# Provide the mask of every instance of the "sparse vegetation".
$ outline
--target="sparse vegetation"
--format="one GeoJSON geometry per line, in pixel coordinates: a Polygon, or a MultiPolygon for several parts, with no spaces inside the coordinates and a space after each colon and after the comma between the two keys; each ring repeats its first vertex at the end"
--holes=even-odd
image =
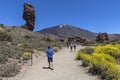
{"type": "Polygon", "coordinates": [[[51,42],[51,39],[48,37],[44,39],[47,40],[45,41],[51,42]]]}
{"type": "Polygon", "coordinates": [[[20,66],[18,65],[16,61],[11,61],[5,64],[2,64],[0,67],[0,77],[10,77],[14,76],[18,74],[20,70],[20,66]]]}
{"type": "Polygon", "coordinates": [[[17,60],[17,62],[21,62],[21,58],[29,60],[31,52],[32,54],[33,52],[33,50],[44,51],[45,51],[49,45],[53,47],[56,47],[54,48],[55,52],[64,45],[64,42],[62,42],[58,41],[57,37],[56,37],[49,35],[43,35],[29,31],[25,29],[19,28],[14,26],[12,27],[5,27],[3,26],[5,25],[0,25],[0,27],[2,26],[2,31],[0,31],[0,66],[1,64],[0,71],[0,76],[4,76],[7,77],[15,75],[18,73],[20,69],[18,67],[17,69],[18,63],[16,63],[15,62],[16,66],[13,64],[11,62],[9,66],[8,63],[9,65],[8,60],[10,58],[17,60]],[[28,53],[25,52],[30,52],[30,54],[28,53]],[[14,70],[13,67],[16,67],[14,70]],[[3,67],[4,65],[4,69],[3,67]]]}
{"type": "Polygon", "coordinates": [[[5,32],[0,31],[0,41],[12,41],[11,35],[10,35],[5,32]]]}

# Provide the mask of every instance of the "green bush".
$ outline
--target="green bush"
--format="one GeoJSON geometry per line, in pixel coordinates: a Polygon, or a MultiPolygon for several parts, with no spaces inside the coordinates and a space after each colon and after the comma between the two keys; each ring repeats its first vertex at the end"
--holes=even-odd
{"type": "Polygon", "coordinates": [[[45,40],[48,42],[51,42],[52,41],[48,36],[45,40]]]}
{"type": "Polygon", "coordinates": [[[1,32],[0,30],[0,41],[12,41],[12,39],[11,35],[10,35],[5,32],[1,32]]]}
{"type": "Polygon", "coordinates": [[[5,60],[5,55],[0,53],[0,63],[4,62],[6,59],[5,60]]]}
{"type": "Polygon", "coordinates": [[[29,43],[24,43],[19,47],[22,48],[25,50],[26,49],[33,49],[34,47],[34,45],[32,45],[29,43]]]}
{"type": "Polygon", "coordinates": [[[25,39],[26,38],[28,39],[32,37],[28,35],[25,35],[25,39]]]}
{"type": "Polygon", "coordinates": [[[20,68],[20,66],[16,63],[18,62],[13,61],[5,64],[2,64],[0,67],[0,77],[10,77],[15,76],[18,72],[19,74],[20,68]]]}
{"type": "Polygon", "coordinates": [[[85,47],[87,48],[81,49],[82,52],[86,54],[90,54],[93,53],[94,49],[89,47],[85,47]]]}

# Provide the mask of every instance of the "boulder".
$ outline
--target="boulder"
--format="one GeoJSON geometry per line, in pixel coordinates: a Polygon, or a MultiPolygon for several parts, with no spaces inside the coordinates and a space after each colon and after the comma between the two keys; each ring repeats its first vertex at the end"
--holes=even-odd
{"type": "Polygon", "coordinates": [[[32,31],[34,30],[35,16],[35,12],[34,7],[30,4],[24,3],[24,7],[23,18],[26,22],[27,23],[21,26],[21,27],[26,29],[32,31]]]}

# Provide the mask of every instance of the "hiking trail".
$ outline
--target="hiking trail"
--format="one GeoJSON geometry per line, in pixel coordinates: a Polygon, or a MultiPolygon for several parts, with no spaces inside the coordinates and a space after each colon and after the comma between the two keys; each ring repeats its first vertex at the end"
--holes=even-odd
{"type": "Polygon", "coordinates": [[[42,68],[44,67],[48,67],[47,58],[46,56],[45,58],[45,53],[43,53],[44,55],[44,59],[42,56],[42,60],[39,56],[39,59],[35,61],[33,58],[33,66],[30,66],[24,74],[20,80],[99,80],[97,76],[94,76],[88,73],[87,72],[81,65],[82,64],[80,60],[75,60],[75,56],[78,50],[84,47],[80,46],[77,46],[76,51],[76,52],[73,51],[72,53],[69,48],[64,48],[62,49],[58,52],[54,54],[53,62],[54,68],[54,70],[46,69],[48,68],[42,68]]]}

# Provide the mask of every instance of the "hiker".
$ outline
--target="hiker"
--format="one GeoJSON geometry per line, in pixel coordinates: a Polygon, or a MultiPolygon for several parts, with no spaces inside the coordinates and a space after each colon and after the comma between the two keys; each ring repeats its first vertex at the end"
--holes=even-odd
{"type": "Polygon", "coordinates": [[[76,46],[78,46],[74,43],[73,45],[74,49],[75,52],[76,50],[76,46]]]}
{"type": "Polygon", "coordinates": [[[48,49],[46,51],[46,55],[48,59],[48,66],[49,64],[48,69],[49,67],[52,71],[53,69],[53,63],[52,65],[53,60],[53,56],[54,52],[52,48],[49,46],[48,45],[48,49]]]}
{"type": "Polygon", "coordinates": [[[71,42],[70,47],[71,53],[73,49],[73,44],[71,42]]]}

